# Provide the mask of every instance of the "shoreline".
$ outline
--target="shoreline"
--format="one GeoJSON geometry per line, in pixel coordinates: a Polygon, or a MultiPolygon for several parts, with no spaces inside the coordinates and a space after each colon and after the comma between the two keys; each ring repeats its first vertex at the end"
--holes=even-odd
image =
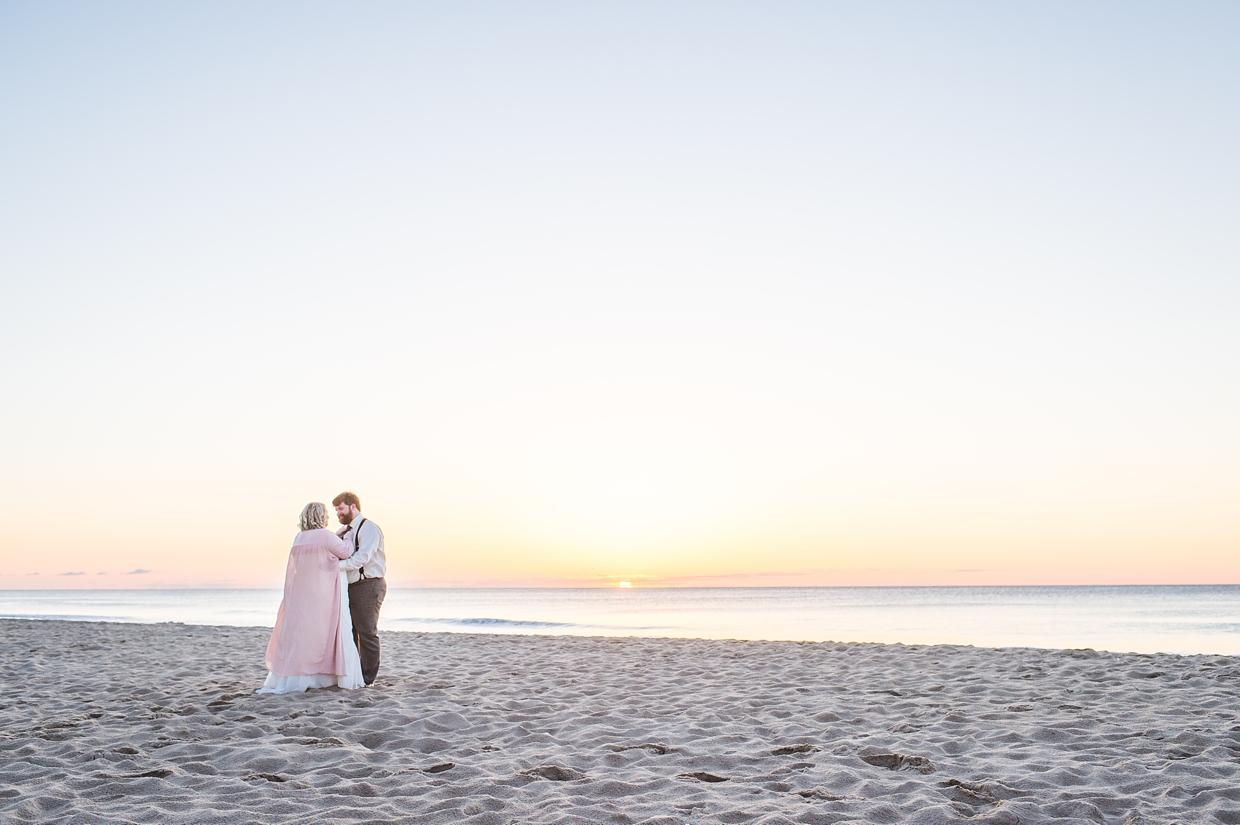
{"type": "Polygon", "coordinates": [[[1240,657],[1013,648],[454,633],[384,632],[384,664],[377,687],[357,691],[323,690],[288,696],[257,696],[268,628],[0,619],[5,642],[0,664],[8,690],[0,703],[0,819],[15,821],[290,823],[331,818],[393,822],[459,822],[778,823],[986,821],[995,823],[1081,821],[1127,825],[1173,819],[1240,824],[1240,657]]]}
{"type": "MultiPolygon", "coordinates": [[[[526,639],[632,640],[634,641],[703,642],[791,645],[837,645],[917,650],[931,648],[973,650],[993,652],[1094,653],[1110,656],[1193,658],[1199,657],[1240,659],[1240,654],[1200,652],[1113,650],[1105,648],[1077,647],[1042,647],[1034,645],[992,645],[944,642],[860,641],[846,641],[827,639],[773,639],[761,638],[647,635],[562,632],[535,633],[512,630],[445,629],[409,630],[387,628],[380,625],[380,632],[386,639],[389,635],[406,636],[496,637],[526,639]]],[[[217,631],[252,631],[270,635],[273,625],[228,625],[173,621],[119,620],[112,618],[84,619],[77,617],[0,615],[0,629],[6,623],[41,623],[95,626],[100,625],[114,625],[118,627],[167,627],[198,628],[217,631]]]]}
{"type": "MultiPolygon", "coordinates": [[[[1082,653],[1124,657],[1231,658],[1240,663],[1240,654],[1216,653],[1188,653],[1169,651],[1144,652],[1083,647],[1077,648],[1042,647],[1027,645],[994,646],[963,643],[939,643],[786,639],[639,635],[634,634],[524,633],[516,631],[448,630],[404,630],[381,627],[380,631],[385,641],[389,635],[404,636],[496,637],[522,639],[573,639],[590,641],[623,640],[660,642],[709,642],[743,644],[799,645],[829,645],[867,648],[874,647],[914,650],[933,648],[971,650],[1004,653],[1038,652],[1043,653],[1082,653]]],[[[37,616],[0,616],[0,629],[8,622],[54,623],[88,625],[114,625],[120,627],[165,627],[198,628],[217,631],[250,631],[270,634],[274,627],[261,625],[224,625],[169,621],[120,621],[108,618],[94,620],[37,616]]]]}

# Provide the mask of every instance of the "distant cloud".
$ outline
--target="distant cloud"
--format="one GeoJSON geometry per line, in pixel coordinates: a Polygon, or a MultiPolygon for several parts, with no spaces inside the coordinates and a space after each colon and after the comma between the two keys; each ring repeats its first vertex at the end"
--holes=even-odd
{"type": "Polygon", "coordinates": [[[26,575],[31,576],[36,576],[40,574],[37,572],[32,572],[34,573],[29,573],[26,575]]]}
{"type": "Polygon", "coordinates": [[[107,575],[107,573],[103,571],[101,571],[96,574],[97,575],[101,575],[99,576],[106,575],[107,575]]]}
{"type": "Polygon", "coordinates": [[[152,571],[145,569],[138,568],[127,573],[124,575],[141,575],[150,573],[152,571]]]}
{"type": "Polygon", "coordinates": [[[57,575],[62,576],[77,576],[84,575],[84,571],[77,571],[75,572],[65,572],[57,575]]]}

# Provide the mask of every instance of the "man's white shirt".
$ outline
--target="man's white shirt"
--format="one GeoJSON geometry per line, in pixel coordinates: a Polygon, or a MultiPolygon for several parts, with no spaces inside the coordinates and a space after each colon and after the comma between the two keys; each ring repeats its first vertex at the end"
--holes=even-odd
{"type": "Polygon", "coordinates": [[[340,560],[339,567],[346,572],[350,584],[360,581],[363,576],[367,579],[383,577],[386,571],[386,565],[383,534],[379,526],[372,521],[360,515],[350,524],[336,534],[350,547],[355,546],[355,532],[361,524],[360,531],[356,539],[357,549],[349,559],[340,560]]]}

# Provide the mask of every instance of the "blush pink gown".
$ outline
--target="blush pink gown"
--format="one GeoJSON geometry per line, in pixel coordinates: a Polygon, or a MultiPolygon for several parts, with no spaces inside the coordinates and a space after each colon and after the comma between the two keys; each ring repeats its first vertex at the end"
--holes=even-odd
{"type": "Polygon", "coordinates": [[[266,655],[269,676],[259,693],[301,692],[307,689],[334,686],[350,689],[362,686],[360,659],[352,637],[346,573],[339,570],[338,560],[351,556],[352,549],[328,529],[318,529],[299,532],[290,551],[284,586],[284,593],[266,655]]]}

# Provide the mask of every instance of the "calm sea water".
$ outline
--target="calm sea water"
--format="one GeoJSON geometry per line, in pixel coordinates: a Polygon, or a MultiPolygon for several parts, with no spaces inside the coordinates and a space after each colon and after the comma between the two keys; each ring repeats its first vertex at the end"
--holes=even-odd
{"type": "MultiPolygon", "coordinates": [[[[790,640],[969,644],[989,647],[1018,646],[1148,652],[1240,654],[1240,586],[816,588],[556,589],[392,589],[382,609],[381,628],[386,630],[790,640]]],[[[272,626],[281,597],[279,590],[146,590],[142,591],[0,591],[0,618],[272,626]]]]}

